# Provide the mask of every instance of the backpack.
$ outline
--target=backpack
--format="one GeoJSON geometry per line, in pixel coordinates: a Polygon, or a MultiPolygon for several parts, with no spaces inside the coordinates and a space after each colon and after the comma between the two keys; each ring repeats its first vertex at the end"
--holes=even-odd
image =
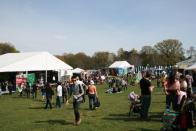
{"type": "Polygon", "coordinates": [[[81,95],[82,91],[82,88],[80,84],[78,84],[79,88],[79,92],[81,95]]]}
{"type": "MultiPolygon", "coordinates": [[[[76,101],[79,102],[83,103],[84,102],[83,97],[84,93],[83,95],[77,98],[76,101]]],[[[82,88],[80,84],[78,84],[79,90],[80,95],[82,92],[82,88]]]]}

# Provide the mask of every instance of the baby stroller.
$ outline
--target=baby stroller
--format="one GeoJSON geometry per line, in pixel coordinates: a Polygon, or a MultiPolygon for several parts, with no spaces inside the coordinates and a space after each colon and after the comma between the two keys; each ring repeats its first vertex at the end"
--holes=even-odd
{"type": "Polygon", "coordinates": [[[133,113],[140,113],[141,109],[141,104],[139,95],[138,95],[132,91],[132,92],[129,93],[128,97],[129,103],[130,101],[129,113],[128,114],[130,118],[133,113]]]}

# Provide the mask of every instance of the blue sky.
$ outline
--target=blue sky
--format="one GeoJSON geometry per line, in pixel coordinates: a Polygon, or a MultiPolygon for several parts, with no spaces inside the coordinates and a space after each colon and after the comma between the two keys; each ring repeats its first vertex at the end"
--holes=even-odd
{"type": "Polygon", "coordinates": [[[191,46],[195,46],[196,40],[196,1],[194,0],[0,0],[0,42],[11,42],[19,50],[23,52],[32,51],[48,51],[53,54],[73,53],[84,52],[89,55],[91,55],[97,51],[107,51],[116,53],[119,48],[123,48],[126,50],[130,50],[133,48],[140,50],[143,45],[155,45],[156,43],[166,39],[179,39],[183,44],[183,48],[188,48],[191,46]]]}

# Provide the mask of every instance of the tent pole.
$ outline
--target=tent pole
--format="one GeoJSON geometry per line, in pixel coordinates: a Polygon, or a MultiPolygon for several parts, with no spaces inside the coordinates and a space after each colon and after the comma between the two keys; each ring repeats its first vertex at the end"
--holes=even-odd
{"type": "Polygon", "coordinates": [[[45,76],[45,80],[47,83],[47,71],[46,69],[45,76]]]}

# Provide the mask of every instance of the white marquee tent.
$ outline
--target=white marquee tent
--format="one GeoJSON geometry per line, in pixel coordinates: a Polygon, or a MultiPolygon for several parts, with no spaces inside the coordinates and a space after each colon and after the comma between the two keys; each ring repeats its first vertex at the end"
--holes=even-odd
{"type": "Polygon", "coordinates": [[[27,53],[8,53],[0,56],[0,72],[18,72],[37,71],[44,71],[53,70],[57,71],[64,70],[68,70],[73,69],[72,67],[47,52],[31,52],[27,53]]]}
{"type": "Polygon", "coordinates": [[[132,67],[133,69],[134,65],[130,65],[127,61],[116,61],[111,65],[110,64],[109,68],[128,68],[132,67]]]}

